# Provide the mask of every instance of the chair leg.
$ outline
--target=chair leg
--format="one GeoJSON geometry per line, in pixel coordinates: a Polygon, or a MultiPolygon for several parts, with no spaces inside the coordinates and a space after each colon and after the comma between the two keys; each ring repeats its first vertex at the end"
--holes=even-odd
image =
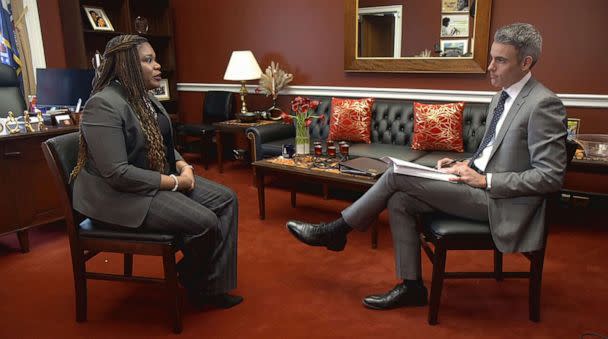
{"type": "Polygon", "coordinates": [[[438,242],[436,245],[434,253],[433,268],[430,297],[428,320],[429,325],[437,325],[438,314],[441,296],[444,277],[446,260],[446,249],[438,242]]]}
{"type": "Polygon", "coordinates": [[[29,252],[29,241],[28,230],[24,230],[20,231],[17,231],[18,240],[20,245],[21,251],[22,253],[26,253],[29,252]]]}
{"type": "Polygon", "coordinates": [[[129,253],[124,253],[124,275],[127,276],[132,276],[133,270],[133,254],[129,253]]]}
{"type": "Polygon", "coordinates": [[[73,269],[75,290],[76,312],[76,322],[85,322],[87,319],[87,286],[85,274],[86,274],[86,266],[84,256],[84,254],[81,250],[79,253],[73,256],[73,269]]]}
{"type": "Polygon", "coordinates": [[[530,253],[530,271],[529,294],[529,319],[534,322],[540,322],[540,303],[542,279],[542,275],[544,260],[545,250],[541,249],[530,253]]]}
{"type": "Polygon", "coordinates": [[[177,273],[175,259],[175,254],[171,248],[167,248],[163,256],[163,265],[167,291],[170,302],[171,311],[170,311],[173,322],[173,333],[182,333],[181,304],[181,300],[177,280],[177,273]]]}
{"type": "Polygon", "coordinates": [[[203,134],[201,137],[201,159],[204,165],[205,170],[208,170],[209,160],[209,153],[213,143],[212,142],[212,137],[211,135],[203,134]]]}
{"type": "Polygon", "coordinates": [[[502,281],[504,280],[503,271],[503,255],[499,250],[495,249],[494,250],[494,269],[495,279],[498,281],[502,281]]]}

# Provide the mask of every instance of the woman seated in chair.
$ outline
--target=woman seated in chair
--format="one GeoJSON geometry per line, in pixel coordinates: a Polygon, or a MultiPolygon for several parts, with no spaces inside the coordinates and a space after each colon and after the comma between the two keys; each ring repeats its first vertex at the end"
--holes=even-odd
{"type": "Polygon", "coordinates": [[[74,182],[73,205],[76,210],[97,222],[117,225],[143,232],[177,234],[183,241],[182,251],[185,257],[178,263],[179,280],[186,289],[191,300],[195,305],[209,305],[220,308],[228,308],[241,303],[242,297],[226,293],[236,287],[238,203],[236,194],[228,188],[194,175],[192,166],[187,163],[174,148],[171,121],[165,109],[149,91],[160,86],[161,72],[154,50],[145,38],[133,35],[123,35],[111,39],[106,46],[102,62],[97,70],[90,99],[86,103],[82,116],[78,162],[71,175],[74,182]]]}

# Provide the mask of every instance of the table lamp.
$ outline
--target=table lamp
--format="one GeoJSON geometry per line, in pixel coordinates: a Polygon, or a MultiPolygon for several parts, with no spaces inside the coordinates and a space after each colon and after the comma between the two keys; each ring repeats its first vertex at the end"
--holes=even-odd
{"type": "Polygon", "coordinates": [[[248,80],[260,79],[262,72],[252,52],[248,50],[246,51],[233,51],[224,76],[224,80],[232,80],[241,81],[241,86],[240,93],[242,105],[241,110],[241,114],[247,113],[247,110],[245,98],[247,91],[244,83],[248,80]]]}

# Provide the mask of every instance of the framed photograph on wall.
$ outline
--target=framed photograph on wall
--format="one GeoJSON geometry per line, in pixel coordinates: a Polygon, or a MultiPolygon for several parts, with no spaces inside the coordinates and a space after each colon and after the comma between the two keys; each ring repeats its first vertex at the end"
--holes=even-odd
{"type": "Polygon", "coordinates": [[[93,30],[106,31],[115,31],[107,15],[103,9],[99,7],[87,6],[83,6],[83,10],[84,10],[91,25],[93,30]]]}
{"type": "Polygon", "coordinates": [[[567,121],[567,136],[569,139],[574,138],[579,134],[580,124],[580,119],[576,118],[568,118],[567,121]]]}
{"type": "Polygon", "coordinates": [[[469,10],[469,1],[471,0],[442,0],[442,12],[468,12],[469,10]]]}
{"type": "Polygon", "coordinates": [[[166,79],[161,79],[160,84],[161,85],[157,88],[152,90],[152,92],[157,99],[161,101],[170,99],[169,86],[168,80],[166,79]]]}
{"type": "Polygon", "coordinates": [[[442,15],[441,26],[441,32],[440,37],[469,37],[469,14],[455,14],[453,15],[442,15]]]}
{"type": "Polygon", "coordinates": [[[446,39],[442,39],[440,42],[440,47],[441,51],[440,56],[447,57],[459,57],[465,55],[468,51],[468,39],[454,39],[450,40],[446,39]]]}

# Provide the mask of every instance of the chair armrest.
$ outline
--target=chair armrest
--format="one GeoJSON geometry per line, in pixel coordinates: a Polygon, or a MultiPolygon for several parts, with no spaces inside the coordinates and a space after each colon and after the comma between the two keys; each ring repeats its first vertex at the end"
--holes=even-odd
{"type": "Polygon", "coordinates": [[[252,161],[262,160],[263,154],[261,146],[265,143],[277,140],[289,138],[295,136],[295,127],[291,124],[276,123],[278,124],[270,124],[250,127],[246,129],[246,134],[251,143],[252,150],[251,151],[252,161]]]}

